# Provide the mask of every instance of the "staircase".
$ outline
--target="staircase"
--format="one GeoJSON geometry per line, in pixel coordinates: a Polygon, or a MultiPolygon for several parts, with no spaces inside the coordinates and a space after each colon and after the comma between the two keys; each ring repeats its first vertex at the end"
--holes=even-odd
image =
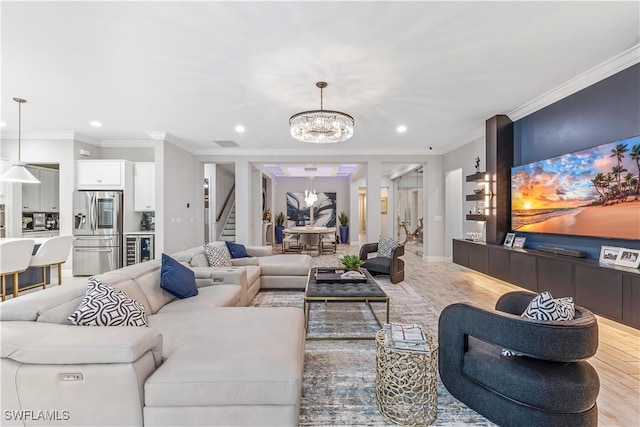
{"type": "Polygon", "coordinates": [[[235,242],[236,240],[236,224],[235,207],[235,203],[232,208],[228,218],[223,228],[222,232],[220,236],[220,240],[235,242]]]}

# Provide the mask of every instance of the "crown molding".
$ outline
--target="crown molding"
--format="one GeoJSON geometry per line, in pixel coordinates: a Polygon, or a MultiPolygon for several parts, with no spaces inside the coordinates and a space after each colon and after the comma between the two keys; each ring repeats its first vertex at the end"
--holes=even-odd
{"type": "Polygon", "coordinates": [[[378,149],[341,149],[339,153],[333,152],[329,152],[325,149],[299,149],[295,150],[289,149],[255,149],[233,148],[213,148],[211,149],[197,150],[193,153],[198,156],[266,156],[289,157],[312,156],[330,156],[334,155],[345,156],[361,156],[365,154],[368,156],[390,156],[407,155],[411,156],[416,155],[420,156],[442,154],[429,149],[411,150],[403,151],[399,153],[397,149],[392,148],[378,149]]]}
{"type": "Polygon", "coordinates": [[[176,137],[168,132],[164,131],[145,131],[153,140],[167,142],[180,148],[188,152],[193,155],[198,155],[192,148],[185,144],[176,137]]]}
{"type": "Polygon", "coordinates": [[[106,148],[154,148],[156,144],[156,141],[140,140],[103,140],[100,145],[101,147],[106,148]]]}
{"type": "Polygon", "coordinates": [[[577,92],[640,62],[640,43],[608,60],[598,65],[544,94],[506,114],[512,121],[516,121],[577,92]]]}

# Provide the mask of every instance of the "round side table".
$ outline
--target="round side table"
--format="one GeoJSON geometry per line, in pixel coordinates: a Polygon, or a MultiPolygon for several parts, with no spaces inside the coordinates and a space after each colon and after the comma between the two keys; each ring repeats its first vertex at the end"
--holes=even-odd
{"type": "Polygon", "coordinates": [[[431,425],[437,418],[437,373],[438,345],[436,340],[431,336],[427,336],[427,342],[430,352],[417,352],[384,347],[384,330],[379,330],[376,335],[376,402],[379,410],[384,417],[395,423],[408,426],[416,426],[431,425]]]}

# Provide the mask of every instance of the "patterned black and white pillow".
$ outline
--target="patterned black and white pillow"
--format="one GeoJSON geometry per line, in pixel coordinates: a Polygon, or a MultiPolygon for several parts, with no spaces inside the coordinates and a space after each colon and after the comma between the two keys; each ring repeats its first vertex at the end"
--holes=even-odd
{"type": "MultiPolygon", "coordinates": [[[[564,321],[573,320],[575,316],[575,308],[572,297],[567,297],[554,299],[548,291],[545,291],[533,298],[521,316],[525,318],[547,321],[564,321]]],[[[502,349],[502,356],[521,356],[521,354],[508,349],[502,349]]]]}
{"type": "Polygon", "coordinates": [[[68,321],[75,325],[82,326],[148,326],[147,320],[144,308],[139,302],[131,298],[124,292],[107,285],[101,282],[93,276],[88,281],[87,291],[83,300],[80,305],[73,314],[69,316],[68,321]]]}
{"type": "Polygon", "coordinates": [[[210,244],[205,244],[204,248],[210,267],[229,267],[233,266],[231,259],[231,255],[226,245],[218,246],[220,245],[215,246],[210,244]]]}
{"type": "Polygon", "coordinates": [[[400,243],[399,239],[394,237],[386,237],[380,236],[378,244],[377,256],[382,257],[391,258],[392,252],[400,243]]]}

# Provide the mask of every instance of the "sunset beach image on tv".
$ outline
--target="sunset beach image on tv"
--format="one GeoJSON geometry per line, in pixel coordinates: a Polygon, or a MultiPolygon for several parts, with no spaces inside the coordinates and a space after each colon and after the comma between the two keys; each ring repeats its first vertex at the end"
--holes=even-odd
{"type": "Polygon", "coordinates": [[[627,239],[640,239],[640,135],[631,138],[512,168],[511,180],[512,200],[512,229],[516,231],[627,239]]]}

